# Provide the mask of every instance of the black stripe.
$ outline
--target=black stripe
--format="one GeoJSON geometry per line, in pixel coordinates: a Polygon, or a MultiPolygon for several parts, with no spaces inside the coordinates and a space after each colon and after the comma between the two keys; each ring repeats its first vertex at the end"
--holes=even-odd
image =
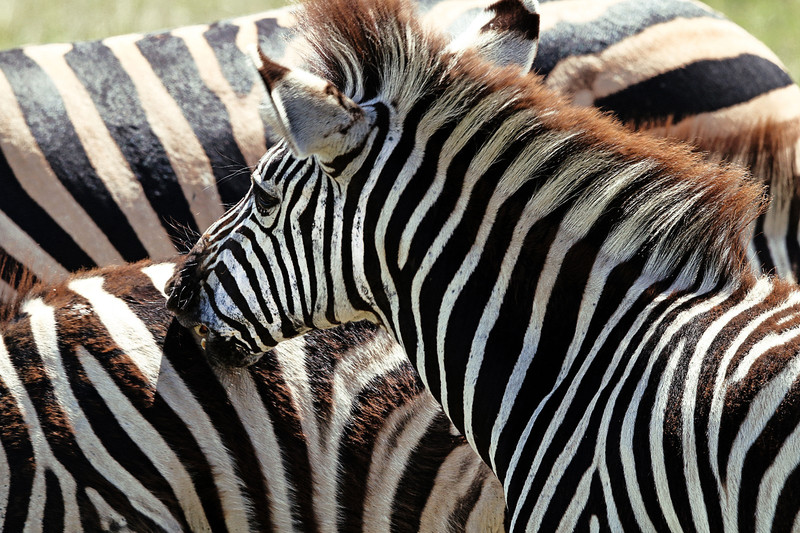
{"type": "Polygon", "coordinates": [[[163,146],[151,128],[132,80],[111,50],[99,41],[84,43],[76,43],[71,51],[64,56],[67,62],[90,95],[97,111],[143,189],[145,195],[159,218],[161,224],[174,242],[180,242],[185,236],[183,226],[196,233],[198,229],[176,175],[163,146]]]}
{"type": "Polygon", "coordinates": [[[386,421],[390,415],[415,398],[418,393],[419,384],[410,379],[406,368],[401,367],[389,371],[373,379],[363,388],[354,401],[350,416],[350,421],[343,429],[339,447],[338,464],[349,466],[341,472],[337,486],[337,500],[341,506],[339,526],[341,531],[363,531],[366,525],[363,520],[369,470],[376,443],[386,421]]]}
{"type": "Polygon", "coordinates": [[[211,24],[203,35],[216,56],[223,75],[236,94],[243,97],[250,93],[256,80],[256,71],[252,63],[236,44],[236,38],[240,28],[232,23],[224,21],[219,21],[211,24]]]}
{"type": "Polygon", "coordinates": [[[54,83],[40,67],[21,50],[11,50],[0,54],[0,67],[4,72],[12,88],[25,117],[26,122],[53,171],[77,202],[93,220],[127,262],[147,258],[147,253],[128,221],[93,168],[77,135],[54,83]]]}
{"type": "MultiPolygon", "coordinates": [[[[213,270],[216,275],[221,287],[232,301],[243,317],[256,331],[265,344],[274,344],[272,337],[267,330],[255,316],[243,296],[234,277],[224,263],[217,263],[213,270]]],[[[250,334],[247,326],[241,322],[230,318],[222,313],[208,284],[204,284],[203,287],[207,294],[207,298],[215,315],[223,322],[240,333],[244,342],[250,346],[254,352],[259,352],[259,346],[250,334]]]]}
{"type": "MultiPolygon", "coordinates": [[[[547,303],[538,346],[525,375],[535,376],[539,383],[554,384],[563,362],[547,354],[566,354],[578,326],[578,312],[595,258],[610,228],[597,222],[588,235],[571,247],[564,257],[547,303]]],[[[507,292],[504,296],[498,317],[487,340],[485,353],[508,354],[521,354],[526,330],[530,322],[534,306],[533,298],[521,299],[520,295],[534,295],[551,244],[556,236],[563,212],[556,211],[535,224],[527,234],[511,274],[507,292]]],[[[505,387],[497,387],[498,383],[508,384],[518,357],[507,357],[503,360],[496,358],[482,364],[475,391],[498,389],[499,395],[477,394],[473,415],[476,448],[488,451],[494,422],[500,410],[505,387]]],[[[490,257],[501,257],[512,232],[519,213],[504,205],[498,213],[498,224],[506,227],[505,232],[493,231],[488,240],[486,254],[490,257]]],[[[520,391],[528,411],[541,400],[546,391],[523,387],[520,391]]],[[[514,417],[507,422],[512,426],[528,422],[514,417]]]]}
{"type": "Polygon", "coordinates": [[[288,40],[286,36],[288,33],[287,29],[279,25],[277,19],[270,17],[255,20],[258,37],[258,43],[267,56],[273,58],[281,58],[284,54],[288,40]]]}
{"type": "Polygon", "coordinates": [[[227,206],[232,206],[244,196],[250,185],[249,172],[242,172],[248,166],[235,140],[227,111],[221,101],[203,82],[185,42],[180,38],[164,33],[149,36],[137,42],[138,47],[186,118],[210,161],[222,202],[227,206]]]}
{"type": "MultiPolygon", "coordinates": [[[[791,270],[796,276],[800,271],[800,242],[798,239],[798,234],[795,230],[800,224],[800,200],[796,195],[792,195],[789,208],[785,239],[791,270]]],[[[800,183],[800,175],[794,175],[792,183],[800,183]]],[[[764,218],[763,214],[759,219],[764,218]]]]}
{"type": "MultiPolygon", "coordinates": [[[[0,210],[4,213],[35,241],[52,257],[67,269],[72,271],[96,266],[92,260],[74,241],[70,235],[61,228],[39,204],[34,201],[22,187],[7,162],[1,150],[0,151],[0,206],[0,210]]],[[[4,267],[2,279],[16,287],[16,282],[8,270],[4,267]]],[[[7,239],[7,235],[1,235],[0,239],[7,239]]],[[[26,260],[18,257],[15,262],[26,260]]],[[[0,59],[4,56],[0,52],[0,59]]],[[[20,176],[21,180],[26,176],[20,176]]]]}
{"type": "Polygon", "coordinates": [[[46,497],[44,513],[42,524],[45,531],[64,531],[64,520],[65,512],[63,496],[58,478],[53,471],[48,468],[45,471],[45,476],[46,497]]]}
{"type": "Polygon", "coordinates": [[[698,61],[674,70],[658,75],[596,100],[593,104],[603,110],[612,112],[623,121],[638,124],[663,121],[670,118],[677,123],[688,116],[715,111],[745,102],[774,90],[792,85],[791,77],[776,64],[764,58],[749,54],[743,54],[734,58],[698,61]]]}
{"type": "MultiPolygon", "coordinates": [[[[254,253],[261,272],[267,277],[267,287],[261,286],[259,292],[264,293],[271,289],[275,305],[283,334],[289,337],[293,331],[289,314],[293,312],[293,302],[290,294],[287,300],[287,305],[283,305],[278,291],[278,281],[273,272],[277,263],[282,275],[286,278],[286,269],[276,252],[277,248],[275,239],[270,234],[269,230],[255,221],[254,225],[269,241],[269,245],[272,251],[272,262],[267,257],[264,244],[260,244],[254,231],[249,226],[242,226],[239,231],[243,238],[249,239],[249,250],[254,253]]],[[[249,261],[253,259],[242,256],[240,261],[249,261]]],[[[267,317],[272,316],[266,312],[267,317]]]]}
{"type": "MultiPolygon", "coordinates": [[[[269,308],[264,298],[265,287],[260,286],[257,274],[247,255],[247,253],[240,242],[235,239],[231,239],[227,247],[245,274],[251,290],[255,295],[260,309],[262,311],[265,323],[272,323],[272,316],[269,308]]],[[[252,319],[256,320],[254,314],[252,319]]]]}
{"type": "MultiPolygon", "coordinates": [[[[788,389],[780,404],[776,406],[767,423],[746,453],[741,473],[741,482],[738,511],[740,531],[755,530],[755,518],[761,485],[767,471],[773,464],[782,464],[776,461],[777,455],[782,451],[786,454],[787,441],[800,424],[800,383],[795,377],[794,382],[788,389]]],[[[781,379],[780,374],[791,364],[793,357],[800,349],[800,342],[796,337],[790,341],[783,343],[779,346],[762,352],[750,369],[746,378],[737,384],[738,388],[745,389],[749,385],[762,391],[769,387],[768,383],[781,379]]],[[[738,398],[735,392],[729,390],[727,399],[738,404],[743,398],[738,398]]],[[[797,499],[793,501],[794,513],[783,523],[791,524],[797,512],[797,499]]],[[[771,328],[770,333],[775,333],[775,328],[771,328]]],[[[751,394],[744,393],[745,398],[751,394]]],[[[781,523],[776,520],[775,524],[781,523]]]]}
{"type": "Polygon", "coordinates": [[[446,459],[458,446],[467,446],[462,436],[451,434],[450,421],[443,412],[438,412],[431,422],[422,438],[409,456],[396,492],[392,513],[392,533],[419,531],[422,513],[434,487],[438,472],[446,459]]]}
{"type": "MultiPolygon", "coordinates": [[[[352,237],[358,233],[353,226],[360,201],[360,195],[356,193],[347,195],[342,215],[342,245],[341,254],[342,262],[341,266],[346,294],[350,304],[354,309],[372,312],[372,306],[363,299],[352,275],[355,271],[352,247],[352,237]]],[[[365,183],[371,174],[378,156],[384,148],[389,127],[389,112],[386,106],[382,104],[375,104],[375,111],[376,116],[374,128],[378,131],[370,150],[360,168],[350,179],[347,191],[362,191],[365,183]]],[[[369,257],[374,256],[374,244],[364,242],[364,262],[368,265],[369,257]]],[[[328,226],[325,232],[330,233],[334,226],[328,226]]],[[[337,184],[335,180],[330,180],[331,184],[337,184]]],[[[372,294],[381,294],[381,290],[372,294]]],[[[370,233],[365,232],[364,237],[370,233]]]]}
{"type": "Polygon", "coordinates": [[[313,326],[313,315],[316,309],[319,295],[319,290],[317,282],[318,269],[328,270],[314,261],[314,253],[319,244],[314,237],[314,228],[318,222],[316,218],[316,211],[320,204],[321,192],[323,187],[322,182],[326,180],[317,179],[308,198],[308,204],[298,218],[299,228],[310,228],[309,232],[304,232],[301,237],[304,254],[308,271],[309,283],[308,289],[309,297],[309,307],[305,306],[306,298],[302,300],[304,312],[304,320],[307,326],[313,326]]]}
{"type": "Polygon", "coordinates": [[[598,53],[654,25],[671,21],[680,18],[704,18],[724,19],[723,16],[707,8],[685,1],[664,2],[663,0],[629,0],[612,6],[600,16],[583,23],[560,22],[540,34],[537,53],[532,70],[546,76],[551,72],[558,62],[568,57],[598,53]]]}
{"type": "MultiPolygon", "coordinates": [[[[310,212],[310,224],[306,226],[298,226],[302,229],[296,241],[293,225],[295,219],[291,212],[298,204],[301,197],[305,194],[304,190],[308,182],[315,174],[313,165],[308,165],[304,174],[293,181],[293,194],[290,199],[284,198],[284,206],[291,206],[286,209],[283,232],[289,257],[288,267],[292,268],[298,295],[298,305],[303,316],[304,324],[311,325],[311,310],[308,304],[313,293],[310,287],[306,287],[303,280],[303,270],[306,269],[310,280],[314,279],[314,257],[306,255],[304,264],[300,264],[297,248],[302,247],[305,253],[313,253],[313,246],[309,241],[313,236],[313,220],[314,210],[317,204],[315,197],[310,196],[303,211],[310,212]]],[[[292,288],[291,283],[286,283],[287,292],[292,288]]],[[[297,309],[295,308],[291,311],[296,315],[297,309]]]]}

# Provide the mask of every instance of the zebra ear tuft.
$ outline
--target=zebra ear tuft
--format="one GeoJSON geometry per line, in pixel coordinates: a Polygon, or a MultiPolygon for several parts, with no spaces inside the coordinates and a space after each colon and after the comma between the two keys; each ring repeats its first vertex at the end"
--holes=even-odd
{"type": "Polygon", "coordinates": [[[538,46],[540,20],[538,10],[538,0],[500,0],[487,7],[485,11],[479,14],[468,29],[454,39],[448,47],[449,51],[456,53],[466,50],[475,50],[486,60],[500,66],[518,65],[527,73],[532,67],[538,46]]]}
{"type": "Polygon", "coordinates": [[[359,146],[369,132],[372,123],[370,114],[324,79],[299,69],[290,69],[271,60],[259,49],[256,65],[267,92],[263,117],[274,132],[285,139],[297,157],[304,158],[314,154],[324,161],[329,161],[359,146]]]}

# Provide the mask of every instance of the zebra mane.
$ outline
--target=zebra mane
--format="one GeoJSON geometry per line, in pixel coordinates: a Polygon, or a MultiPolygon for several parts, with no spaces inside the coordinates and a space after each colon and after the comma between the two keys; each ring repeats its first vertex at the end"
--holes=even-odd
{"type": "Polygon", "coordinates": [[[609,257],[625,260],[645,253],[648,259],[645,270],[661,276],[687,263],[717,275],[743,271],[746,260],[744,241],[749,225],[765,207],[764,189],[737,166],[710,164],[681,144],[636,133],[595,109],[577,107],[544,86],[538,76],[520,76],[516,69],[492,66],[473,53],[451,54],[445,50],[447,39],[418,23],[412,5],[404,0],[310,0],[298,15],[299,51],[306,68],[332,83],[358,103],[378,96],[394,105],[401,116],[422,99],[434,97],[435,112],[426,115],[438,124],[475,114],[475,126],[465,128],[465,134],[502,125],[486,144],[497,144],[496,156],[503,156],[502,148],[523,139],[531,139],[530,150],[523,150],[497,185],[510,195],[528,180],[537,178],[538,212],[541,217],[560,208],[566,209],[564,224],[576,239],[582,238],[597,223],[609,228],[603,249],[609,257]],[[559,153],[556,168],[546,159],[559,153]]]}

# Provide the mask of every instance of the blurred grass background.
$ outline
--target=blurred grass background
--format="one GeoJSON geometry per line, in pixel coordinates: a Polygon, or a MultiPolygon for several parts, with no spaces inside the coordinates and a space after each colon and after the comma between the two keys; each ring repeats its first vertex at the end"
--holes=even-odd
{"type": "MultiPolygon", "coordinates": [[[[0,50],[22,44],[96,39],[121,33],[153,31],[176,26],[206,22],[261,11],[285,4],[285,0],[0,0],[0,50]]],[[[786,65],[795,81],[800,81],[800,0],[706,0],[710,6],[722,12],[755,35],[773,49],[786,65]]]]}

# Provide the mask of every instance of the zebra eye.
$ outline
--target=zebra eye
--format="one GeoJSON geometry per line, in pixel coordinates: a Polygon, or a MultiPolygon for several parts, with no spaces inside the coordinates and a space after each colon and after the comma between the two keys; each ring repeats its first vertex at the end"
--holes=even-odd
{"type": "Polygon", "coordinates": [[[254,187],[254,203],[259,213],[263,216],[265,216],[279,204],[279,198],[268,193],[259,187],[254,187]]]}

